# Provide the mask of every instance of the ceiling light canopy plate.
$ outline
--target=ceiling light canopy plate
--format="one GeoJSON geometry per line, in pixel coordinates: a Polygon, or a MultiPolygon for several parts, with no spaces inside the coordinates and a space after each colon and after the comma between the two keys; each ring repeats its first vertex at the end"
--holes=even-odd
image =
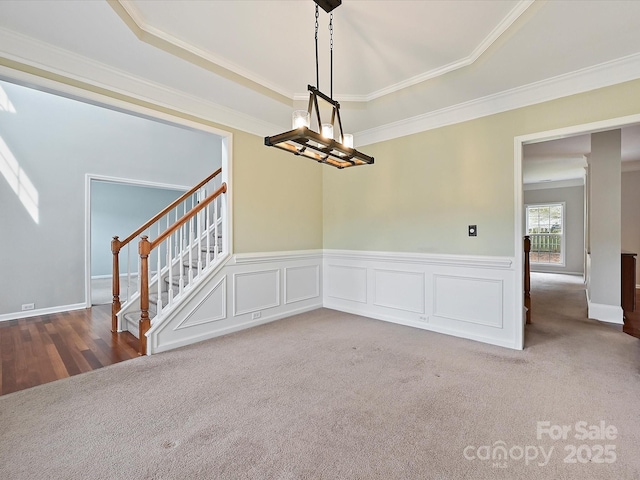
{"type": "Polygon", "coordinates": [[[325,12],[329,13],[336,8],[341,5],[342,1],[343,0],[314,0],[315,3],[322,8],[325,12]]]}

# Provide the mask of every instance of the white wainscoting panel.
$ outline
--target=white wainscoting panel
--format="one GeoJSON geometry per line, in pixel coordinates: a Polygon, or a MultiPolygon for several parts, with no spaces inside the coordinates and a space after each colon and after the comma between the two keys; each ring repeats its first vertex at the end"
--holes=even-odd
{"type": "Polygon", "coordinates": [[[499,257],[403,253],[395,252],[367,252],[336,250],[325,250],[323,258],[324,266],[324,307],[378,319],[516,349],[523,348],[518,322],[522,322],[522,312],[516,312],[515,270],[513,257],[499,257]]]}
{"type": "Polygon", "coordinates": [[[522,321],[522,312],[515,312],[515,270],[512,257],[490,257],[323,250],[295,252],[257,253],[231,256],[227,262],[194,287],[191,297],[168,315],[162,323],[153,323],[147,337],[151,353],[157,353],[276,320],[324,306],[330,308],[386,321],[516,349],[522,349],[522,339],[515,324],[522,321]]]}
{"type": "Polygon", "coordinates": [[[443,275],[434,275],[434,297],[433,315],[446,319],[467,322],[499,328],[503,327],[503,282],[500,280],[443,275]]]}
{"type": "Polygon", "coordinates": [[[202,298],[202,300],[195,305],[174,328],[176,330],[191,327],[221,320],[226,319],[226,289],[227,277],[225,274],[213,287],[211,291],[202,298]]]}
{"type": "Polygon", "coordinates": [[[280,306],[280,270],[263,270],[251,272],[234,274],[234,316],[280,306]]]}
{"type": "Polygon", "coordinates": [[[329,297],[361,303],[367,303],[367,270],[365,267],[329,264],[326,269],[325,275],[326,281],[325,287],[326,295],[329,297]]]}
{"type": "Polygon", "coordinates": [[[374,269],[374,296],[373,303],[377,306],[384,307],[422,314],[425,314],[425,285],[423,272],[417,272],[394,270],[374,269]]]}
{"type": "Polygon", "coordinates": [[[308,266],[288,267],[284,268],[284,280],[285,284],[284,291],[284,303],[289,304],[320,297],[320,265],[310,265],[308,266]]]}
{"type": "Polygon", "coordinates": [[[323,292],[322,287],[322,250],[244,254],[230,257],[227,262],[194,287],[189,299],[167,315],[161,323],[153,323],[148,333],[149,353],[157,353],[237,331],[322,307],[323,292]]]}

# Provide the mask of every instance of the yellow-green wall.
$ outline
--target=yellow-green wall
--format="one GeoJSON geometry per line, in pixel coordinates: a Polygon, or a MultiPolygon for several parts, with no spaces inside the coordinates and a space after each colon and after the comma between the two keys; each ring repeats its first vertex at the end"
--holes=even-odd
{"type": "Polygon", "coordinates": [[[375,164],[341,171],[326,168],[323,173],[323,248],[339,249],[509,256],[514,255],[514,137],[544,131],[640,113],[640,80],[622,84],[477,119],[363,147],[362,151],[375,157],[375,164]],[[467,227],[471,224],[478,224],[478,237],[468,237],[467,227]]]}
{"type": "Polygon", "coordinates": [[[238,253],[318,249],[322,248],[322,166],[316,163],[264,145],[263,138],[240,132],[234,132],[233,184],[234,188],[234,251],[238,253]]]}
{"type": "Polygon", "coordinates": [[[515,136],[640,113],[640,80],[626,83],[367,146],[361,150],[376,157],[375,165],[342,170],[325,167],[264,146],[262,138],[98,87],[0,57],[1,65],[119,100],[231,132],[233,141],[234,252],[240,253],[314,249],[318,248],[510,256],[514,254],[514,193],[513,142],[515,136]],[[478,224],[478,238],[467,237],[468,224],[478,224]]]}

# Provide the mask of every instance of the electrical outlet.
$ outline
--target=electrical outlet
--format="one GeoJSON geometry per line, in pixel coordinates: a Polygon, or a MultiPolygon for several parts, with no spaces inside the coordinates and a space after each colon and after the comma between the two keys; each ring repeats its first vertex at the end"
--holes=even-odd
{"type": "Polygon", "coordinates": [[[252,315],[252,319],[257,319],[261,317],[261,312],[259,311],[257,312],[253,312],[252,315]]]}
{"type": "Polygon", "coordinates": [[[469,225],[468,228],[468,235],[471,236],[477,236],[477,225],[469,225]]]}
{"type": "Polygon", "coordinates": [[[22,308],[22,311],[26,311],[33,310],[35,309],[35,305],[34,303],[31,303],[27,304],[23,304],[21,308],[22,308]]]}

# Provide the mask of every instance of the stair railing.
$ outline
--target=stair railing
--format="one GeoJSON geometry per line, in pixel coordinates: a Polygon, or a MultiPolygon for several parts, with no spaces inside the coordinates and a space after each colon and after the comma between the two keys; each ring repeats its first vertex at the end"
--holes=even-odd
{"type": "Polygon", "coordinates": [[[525,236],[524,239],[524,305],[526,309],[526,324],[531,324],[531,307],[530,284],[530,260],[531,244],[531,240],[529,236],[525,236]]]}
{"type": "Polygon", "coordinates": [[[220,241],[222,233],[223,217],[225,210],[218,201],[219,197],[228,190],[225,182],[218,189],[204,199],[151,242],[147,236],[142,236],[139,243],[141,287],[140,293],[139,348],[139,355],[145,355],[147,351],[147,339],[146,334],[151,325],[151,319],[149,314],[150,298],[149,286],[150,282],[149,257],[154,251],[158,251],[158,258],[156,286],[157,290],[156,318],[162,314],[163,310],[169,308],[176,303],[215,265],[220,253],[224,251],[220,241]],[[167,266],[161,265],[161,248],[167,252],[167,266]],[[165,306],[162,298],[166,284],[167,302],[165,306]]]}
{"type": "MultiPolygon", "coordinates": [[[[117,313],[122,309],[120,280],[121,272],[121,253],[126,253],[126,297],[125,302],[130,302],[136,293],[141,290],[142,279],[140,275],[140,267],[139,262],[136,258],[137,271],[133,271],[132,262],[137,256],[131,252],[131,242],[143,234],[152,239],[158,237],[161,232],[187,213],[205,196],[207,191],[213,191],[219,187],[220,181],[218,177],[223,169],[219,168],[173,202],[129,235],[124,240],[120,240],[118,236],[114,236],[111,242],[111,250],[113,255],[112,280],[112,321],[111,330],[115,333],[118,329],[117,313]],[[133,285],[133,279],[136,275],[138,279],[137,284],[133,285]]],[[[164,265],[166,262],[161,261],[157,262],[164,265]]]]}

